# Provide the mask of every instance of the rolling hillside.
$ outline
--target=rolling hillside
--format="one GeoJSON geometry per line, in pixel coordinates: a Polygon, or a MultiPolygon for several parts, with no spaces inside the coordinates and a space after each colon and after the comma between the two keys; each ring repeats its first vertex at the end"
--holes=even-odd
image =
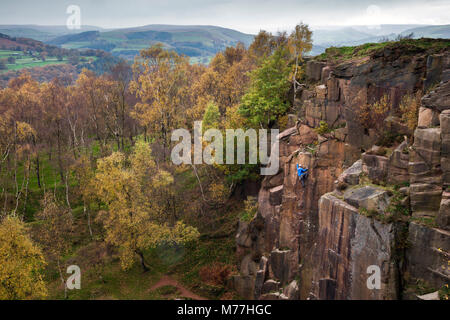
{"type": "Polygon", "coordinates": [[[0,33],[6,34],[11,37],[26,38],[31,38],[40,41],[47,42],[57,37],[69,34],[76,34],[81,32],[92,31],[100,31],[104,29],[98,27],[92,26],[83,26],[78,30],[70,30],[65,26],[51,26],[29,25],[0,25],[0,33]]]}
{"type": "MultiPolygon", "coordinates": [[[[161,42],[170,48],[201,61],[230,45],[234,45],[239,41],[247,45],[252,41],[253,36],[230,29],[212,26],[186,26],[164,25],[149,25],[143,27],[113,30],[104,32],[98,31],[89,31],[78,34],[70,34],[55,38],[49,42],[67,48],[87,48],[100,49],[111,52],[115,55],[131,59],[143,48],[148,47],[151,43],[161,42]]],[[[356,26],[334,26],[313,28],[313,35],[314,45],[311,55],[316,55],[324,52],[325,48],[332,46],[352,46],[389,39],[394,39],[399,35],[404,36],[414,32],[414,38],[426,37],[431,38],[450,38],[450,25],[435,26],[407,24],[402,25],[356,26]]]]}
{"type": "MultiPolygon", "coordinates": [[[[193,62],[201,62],[206,63],[214,54],[230,45],[234,45],[240,41],[247,45],[252,41],[253,35],[242,33],[235,30],[214,26],[153,25],[122,29],[104,29],[92,26],[83,26],[81,30],[69,30],[63,26],[11,25],[0,25],[0,32],[13,37],[31,38],[70,49],[100,49],[111,53],[116,56],[132,60],[140,50],[158,42],[164,43],[166,47],[191,57],[193,62]]],[[[413,33],[415,38],[425,37],[430,38],[450,38],[450,25],[438,25],[390,24],[375,26],[332,26],[312,28],[314,45],[311,55],[317,55],[323,53],[329,46],[354,46],[366,43],[376,43],[387,39],[392,40],[400,35],[404,36],[413,33]]]]}
{"type": "Polygon", "coordinates": [[[425,26],[413,28],[407,30],[403,32],[402,33],[402,34],[406,34],[413,33],[415,37],[419,37],[440,38],[450,38],[450,25],[440,25],[436,26],[425,26]]]}
{"type": "Polygon", "coordinates": [[[125,29],[120,29],[106,32],[90,31],[72,35],[66,35],[53,39],[49,43],[61,46],[65,48],[83,48],[100,49],[111,52],[115,55],[130,59],[137,55],[141,49],[149,47],[149,45],[159,42],[163,43],[168,48],[173,49],[179,53],[199,59],[207,59],[228,46],[236,45],[239,42],[249,45],[254,37],[252,35],[246,34],[230,29],[213,26],[185,26],[163,25],[151,25],[142,27],[125,29]]]}

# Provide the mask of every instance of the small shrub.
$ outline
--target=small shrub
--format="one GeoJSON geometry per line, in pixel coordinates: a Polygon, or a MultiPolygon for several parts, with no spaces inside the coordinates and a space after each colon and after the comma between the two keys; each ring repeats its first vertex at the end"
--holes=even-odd
{"type": "Polygon", "coordinates": [[[356,110],[358,120],[362,127],[366,129],[374,129],[380,136],[382,132],[384,127],[384,121],[389,114],[392,106],[388,95],[384,95],[381,99],[372,104],[368,104],[360,105],[356,110]]]}
{"type": "Polygon", "coordinates": [[[243,221],[247,221],[245,222],[251,221],[257,212],[258,208],[258,204],[255,197],[248,197],[248,199],[244,201],[245,207],[245,208],[241,215],[240,220],[243,221]]]}
{"type": "Polygon", "coordinates": [[[214,262],[213,264],[207,265],[203,267],[199,270],[199,275],[202,281],[209,285],[218,286],[224,286],[227,279],[233,272],[234,268],[233,266],[218,262],[214,262]]]}
{"type": "Polygon", "coordinates": [[[399,105],[399,109],[401,113],[401,118],[408,128],[413,132],[417,125],[418,121],[418,115],[421,104],[422,91],[418,90],[414,95],[410,94],[403,96],[399,105]]]}
{"type": "Polygon", "coordinates": [[[424,225],[431,228],[435,228],[438,227],[437,222],[436,224],[436,219],[432,217],[412,217],[411,220],[419,224],[424,225]]]}
{"type": "Polygon", "coordinates": [[[223,203],[228,199],[229,195],[229,190],[223,183],[217,182],[213,182],[209,187],[209,191],[211,200],[217,203],[223,203]]]}
{"type": "Polygon", "coordinates": [[[427,294],[432,292],[436,290],[428,284],[428,283],[421,279],[417,279],[415,285],[415,292],[421,295],[427,294]]]}
{"type": "Polygon", "coordinates": [[[374,218],[378,216],[379,215],[377,211],[372,209],[370,210],[367,209],[363,207],[361,207],[360,206],[359,211],[360,214],[370,218],[374,218]]]}
{"type": "Polygon", "coordinates": [[[289,117],[288,115],[283,115],[278,118],[278,124],[280,131],[282,131],[288,129],[289,117]]]}
{"type": "Polygon", "coordinates": [[[440,300],[449,300],[450,290],[449,286],[450,285],[446,284],[439,290],[439,296],[440,300]]]}
{"type": "Polygon", "coordinates": [[[314,130],[318,133],[318,134],[323,135],[327,133],[331,132],[331,130],[328,125],[325,121],[320,121],[320,123],[319,127],[314,130]]]}
{"type": "Polygon", "coordinates": [[[394,132],[388,131],[383,131],[380,135],[380,136],[376,143],[377,145],[385,147],[390,147],[396,143],[398,143],[402,142],[403,138],[403,136],[398,134],[394,132]]]}

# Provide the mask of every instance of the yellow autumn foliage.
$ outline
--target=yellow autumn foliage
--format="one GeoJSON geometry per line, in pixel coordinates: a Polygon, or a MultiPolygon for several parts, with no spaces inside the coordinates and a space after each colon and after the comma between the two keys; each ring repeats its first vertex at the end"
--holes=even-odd
{"type": "Polygon", "coordinates": [[[103,224],[106,232],[105,241],[119,248],[121,267],[126,270],[132,266],[139,256],[142,266],[147,269],[144,259],[144,251],[149,248],[153,248],[162,242],[183,243],[196,239],[200,233],[194,228],[186,225],[180,221],[171,221],[164,209],[165,197],[171,192],[169,187],[173,182],[173,178],[170,173],[159,168],[153,159],[150,146],[142,141],[138,141],[131,156],[127,158],[123,153],[116,152],[109,156],[98,161],[98,168],[94,178],[96,194],[107,206],[108,210],[100,213],[98,218],[103,224]]]}
{"type": "Polygon", "coordinates": [[[24,223],[16,217],[10,216],[6,216],[0,224],[0,300],[38,299],[45,298],[47,294],[47,290],[42,276],[41,271],[45,264],[41,249],[35,245],[29,237],[24,223]]]}

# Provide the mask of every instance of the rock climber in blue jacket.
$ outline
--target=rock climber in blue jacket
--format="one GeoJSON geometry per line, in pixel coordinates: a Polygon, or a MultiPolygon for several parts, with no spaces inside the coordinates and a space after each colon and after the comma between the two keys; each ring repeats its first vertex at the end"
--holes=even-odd
{"type": "Polygon", "coordinates": [[[301,164],[297,164],[297,173],[301,182],[303,187],[305,187],[305,181],[308,176],[308,170],[307,168],[303,168],[301,164]]]}

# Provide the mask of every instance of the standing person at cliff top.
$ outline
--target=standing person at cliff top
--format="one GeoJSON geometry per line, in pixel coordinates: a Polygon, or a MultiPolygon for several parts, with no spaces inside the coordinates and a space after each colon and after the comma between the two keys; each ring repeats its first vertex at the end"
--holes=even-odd
{"type": "Polygon", "coordinates": [[[305,187],[305,181],[308,175],[308,170],[307,168],[303,168],[301,164],[298,164],[296,165],[297,169],[297,173],[301,182],[303,187],[305,187]]]}

